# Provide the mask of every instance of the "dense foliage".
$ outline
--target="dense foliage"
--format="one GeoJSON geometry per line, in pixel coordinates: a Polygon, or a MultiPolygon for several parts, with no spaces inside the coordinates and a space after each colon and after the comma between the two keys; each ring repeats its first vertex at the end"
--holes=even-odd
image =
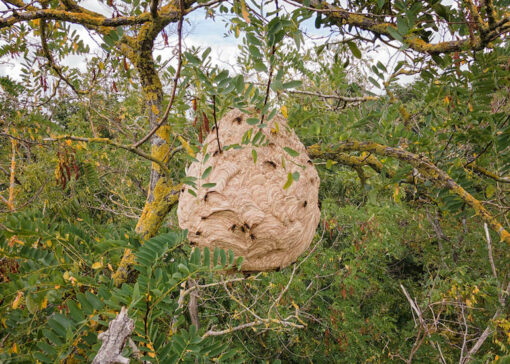
{"type": "Polygon", "coordinates": [[[168,5],[142,1],[106,2],[117,14],[111,18],[89,14],[81,19],[84,10],[72,1],[37,1],[29,5],[9,0],[0,5],[0,57],[22,64],[21,77],[0,76],[0,204],[0,362],[91,362],[102,344],[98,337],[124,306],[136,324],[123,353],[135,362],[361,362],[510,362],[510,251],[509,247],[510,119],[510,58],[508,1],[461,1],[456,8],[437,1],[353,1],[342,12],[332,4],[310,1],[294,7],[246,1],[202,3],[179,1],[168,5]],[[310,249],[294,264],[279,271],[247,275],[238,272],[242,260],[230,251],[193,249],[178,226],[174,208],[182,183],[193,186],[195,181],[185,178],[185,166],[192,160],[217,119],[234,106],[258,115],[240,147],[251,148],[256,162],[259,122],[282,113],[308,148],[321,177],[321,221],[310,249]],[[226,18],[226,31],[241,41],[235,72],[215,62],[210,48],[183,47],[183,10],[202,11],[192,6],[206,7],[208,17],[226,18]],[[83,24],[101,36],[102,46],[87,59],[87,71],[58,65],[66,56],[92,53],[69,23],[83,24]],[[169,47],[169,31],[175,30],[175,60],[152,58],[153,44],[169,47]],[[312,44],[302,29],[310,23],[329,32],[329,37],[312,44]],[[373,60],[379,48],[394,49],[398,61],[373,60]],[[36,11],[62,10],[60,17],[38,16],[36,11]],[[448,40],[432,44],[439,34],[448,40]],[[405,84],[402,79],[406,74],[414,77],[405,84]],[[155,134],[140,143],[152,128],[155,134]]]}

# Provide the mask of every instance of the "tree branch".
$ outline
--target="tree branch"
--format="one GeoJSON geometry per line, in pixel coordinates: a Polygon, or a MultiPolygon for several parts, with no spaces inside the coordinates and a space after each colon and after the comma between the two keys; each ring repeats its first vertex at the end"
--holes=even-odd
{"type": "Polygon", "coordinates": [[[46,57],[51,68],[57,73],[58,77],[62,80],[79,96],[83,95],[87,93],[86,91],[78,90],[74,84],[64,75],[61,67],[57,65],[54,59],[49,50],[46,37],[46,33],[47,27],[46,20],[42,19],[40,25],[40,34],[41,44],[44,56],[46,57]]]}
{"type": "Polygon", "coordinates": [[[20,22],[38,19],[57,20],[88,26],[101,27],[116,27],[126,25],[131,25],[142,24],[150,21],[153,19],[148,11],[137,16],[132,16],[112,18],[107,18],[103,16],[96,16],[85,13],[56,9],[39,9],[37,10],[30,10],[22,12],[16,12],[10,17],[0,19],[0,29],[8,27],[20,22]]]}
{"type": "MultiPolygon", "coordinates": [[[[415,34],[409,34],[403,37],[403,43],[412,49],[418,52],[432,54],[436,54],[463,51],[467,49],[478,50],[485,48],[488,43],[498,38],[504,32],[510,29],[510,17],[507,16],[500,21],[493,24],[484,31],[481,31],[479,36],[463,38],[459,40],[430,43],[425,41],[415,34]]],[[[311,0],[309,8],[314,11],[323,13],[331,23],[336,25],[340,28],[346,26],[353,26],[373,33],[379,35],[383,35],[391,39],[396,40],[391,33],[398,32],[396,25],[380,19],[382,17],[367,13],[366,14],[352,13],[341,7],[332,5],[322,0],[311,0]]],[[[294,0],[293,2],[297,3],[303,6],[306,0],[294,0]]]]}
{"type": "Polygon", "coordinates": [[[492,179],[498,182],[505,183],[510,183],[510,176],[500,176],[497,174],[473,163],[466,165],[466,169],[467,168],[492,179]]]}
{"type": "Polygon", "coordinates": [[[139,141],[132,145],[136,148],[143,144],[153,136],[157,131],[167,120],[175,98],[178,80],[179,80],[182,66],[182,29],[184,9],[183,6],[183,0],[179,0],[180,8],[180,15],[178,24],[177,28],[178,40],[178,63],[176,73],[173,81],[174,81],[170,100],[168,105],[163,116],[160,120],[148,134],[139,141]]]}
{"type": "Polygon", "coordinates": [[[454,181],[448,174],[440,169],[424,156],[414,154],[399,148],[395,148],[371,142],[345,142],[334,149],[330,149],[322,152],[317,144],[308,148],[316,156],[320,156],[323,158],[333,159],[336,154],[348,151],[364,151],[399,159],[410,164],[418,170],[423,176],[435,182],[440,186],[448,189],[453,193],[459,196],[466,203],[474,209],[475,213],[495,231],[499,234],[501,241],[504,241],[510,245],[510,234],[489,212],[483,205],[461,186],[454,181]]]}
{"type": "Polygon", "coordinates": [[[315,96],[320,97],[326,99],[333,99],[342,101],[347,102],[357,102],[374,101],[379,99],[379,97],[373,96],[350,97],[338,95],[324,94],[318,92],[314,92],[298,90],[285,90],[284,93],[295,94],[299,94],[311,96],[315,96]]]}
{"type": "Polygon", "coordinates": [[[170,175],[170,172],[166,165],[161,161],[146,153],[141,151],[133,146],[129,146],[118,143],[108,138],[91,138],[79,137],[68,135],[55,136],[57,137],[47,138],[42,140],[49,142],[54,142],[62,140],[67,140],[80,141],[90,143],[99,143],[106,144],[129,151],[140,156],[157,164],[158,164],[165,173],[165,174],[170,175]]]}
{"type": "Polygon", "coordinates": [[[112,364],[114,363],[129,364],[129,359],[122,356],[121,354],[128,338],[131,334],[134,328],[134,321],[128,317],[126,308],[122,307],[120,312],[115,319],[110,322],[108,330],[98,335],[99,340],[103,341],[101,347],[93,360],[92,364],[112,364]]]}

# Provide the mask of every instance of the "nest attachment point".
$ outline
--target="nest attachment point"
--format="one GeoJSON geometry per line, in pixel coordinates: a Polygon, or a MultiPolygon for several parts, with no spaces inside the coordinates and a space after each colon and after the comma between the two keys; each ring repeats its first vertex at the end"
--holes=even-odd
{"type": "Polygon", "coordinates": [[[320,217],[318,204],[319,176],[304,147],[283,116],[277,115],[261,129],[256,125],[250,125],[245,121],[249,116],[239,110],[231,110],[217,123],[221,149],[237,144],[243,148],[219,151],[214,127],[204,140],[205,152],[196,156],[196,160],[186,170],[187,177],[195,177],[196,197],[187,191],[190,187],[186,185],[180,195],[177,214],[181,228],[187,229],[190,242],[201,248],[208,247],[212,250],[216,247],[227,250],[231,248],[235,255],[244,257],[241,271],[266,271],[284,267],[294,262],[309,246],[314,236],[320,217]],[[243,135],[252,128],[251,140],[259,129],[265,137],[260,145],[242,144],[243,135]],[[299,179],[294,179],[290,187],[284,189],[289,173],[299,172],[299,179]],[[200,178],[210,166],[212,171],[204,178],[200,178]],[[297,157],[292,151],[298,152],[297,157]]]}

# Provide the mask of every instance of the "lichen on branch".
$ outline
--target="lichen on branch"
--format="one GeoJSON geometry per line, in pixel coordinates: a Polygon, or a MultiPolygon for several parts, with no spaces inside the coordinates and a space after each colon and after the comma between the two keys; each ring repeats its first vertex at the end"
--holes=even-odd
{"type": "Polygon", "coordinates": [[[395,158],[408,163],[418,170],[423,177],[432,181],[441,187],[446,188],[459,197],[467,204],[473,208],[476,214],[494,230],[499,234],[501,241],[510,244],[510,234],[498,221],[483,205],[480,201],[475,198],[461,186],[456,182],[445,172],[440,169],[424,156],[415,154],[399,148],[391,147],[377,143],[371,142],[366,142],[350,141],[322,151],[318,145],[314,145],[308,148],[309,153],[317,158],[334,159],[334,157],[340,153],[357,151],[360,152],[368,152],[379,155],[395,158]]]}

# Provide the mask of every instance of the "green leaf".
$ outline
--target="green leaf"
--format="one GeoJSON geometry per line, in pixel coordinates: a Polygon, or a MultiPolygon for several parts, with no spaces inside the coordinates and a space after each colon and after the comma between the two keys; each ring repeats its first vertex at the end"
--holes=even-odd
{"type": "Polygon", "coordinates": [[[26,297],[25,302],[28,310],[31,314],[35,314],[39,308],[37,303],[35,301],[33,295],[29,294],[26,297]]]}
{"type": "Polygon", "coordinates": [[[295,88],[300,86],[302,85],[302,81],[298,80],[292,80],[294,81],[287,82],[282,85],[282,88],[285,89],[295,88]]]}
{"type": "Polygon", "coordinates": [[[212,166],[209,166],[203,173],[201,177],[201,179],[206,179],[210,174],[212,170],[212,166]]]}
{"type": "Polygon", "coordinates": [[[228,251],[228,257],[229,265],[233,265],[235,257],[233,252],[230,248],[228,251]]]}
{"type": "Polygon", "coordinates": [[[255,145],[256,145],[259,140],[263,137],[263,133],[259,130],[255,135],[252,141],[252,144],[255,145]]]}
{"type": "Polygon", "coordinates": [[[248,43],[253,44],[257,46],[262,46],[262,43],[254,34],[250,33],[246,33],[246,38],[248,42],[248,43]]]}
{"type": "Polygon", "coordinates": [[[256,59],[261,59],[263,55],[262,54],[258,48],[256,46],[250,45],[249,47],[249,51],[251,56],[256,59]]]}
{"type": "Polygon", "coordinates": [[[275,79],[271,84],[271,89],[274,91],[278,91],[282,89],[283,88],[283,84],[282,84],[281,80],[275,79]]]}
{"type": "Polygon", "coordinates": [[[91,303],[89,302],[84,294],[80,292],[81,293],[77,293],[76,297],[80,304],[82,309],[86,315],[89,315],[93,313],[94,309],[91,303]]]}
{"type": "Polygon", "coordinates": [[[406,18],[402,17],[398,17],[400,18],[397,18],[397,29],[399,34],[403,36],[405,36],[407,33],[409,29],[406,18]]]}
{"type": "Polygon", "coordinates": [[[362,55],[361,52],[355,43],[351,41],[350,40],[347,44],[352,53],[356,58],[361,59],[362,55]]]}
{"type": "Polygon", "coordinates": [[[38,346],[42,351],[51,356],[55,356],[57,353],[55,349],[47,343],[43,341],[39,341],[37,344],[37,348],[38,346]]]}
{"type": "Polygon", "coordinates": [[[139,282],[136,282],[133,288],[133,292],[131,298],[131,306],[135,304],[141,297],[139,287],[139,282]]]}
{"type": "Polygon", "coordinates": [[[204,158],[203,162],[201,163],[205,164],[208,160],[210,158],[210,154],[208,153],[207,153],[204,158]]]}
{"type": "Polygon", "coordinates": [[[244,134],[242,138],[242,144],[248,144],[250,142],[252,133],[253,133],[253,129],[248,129],[244,134]]]}
{"type": "Polygon", "coordinates": [[[203,251],[203,265],[205,266],[209,266],[210,264],[210,249],[207,247],[205,247],[203,251]]]}
{"type": "Polygon", "coordinates": [[[197,195],[195,191],[190,188],[187,189],[187,190],[189,194],[190,194],[195,197],[197,197],[197,195]]]}
{"type": "Polygon", "coordinates": [[[267,72],[268,70],[265,64],[261,61],[256,61],[253,66],[256,71],[261,72],[267,72]]]}
{"type": "Polygon", "coordinates": [[[179,263],[178,266],[179,273],[180,272],[185,276],[189,275],[190,272],[188,267],[185,265],[181,263],[179,263]]]}
{"type": "Polygon", "coordinates": [[[184,52],[184,55],[187,60],[192,64],[196,66],[200,65],[201,64],[201,60],[197,57],[189,52],[184,52]]]}
{"type": "Polygon", "coordinates": [[[196,265],[200,265],[201,261],[201,252],[199,248],[197,246],[195,249],[194,247],[191,258],[191,262],[196,265]]]}
{"type": "Polygon", "coordinates": [[[492,198],[496,190],[495,186],[491,184],[488,184],[486,188],[486,196],[488,199],[492,198]]]}
{"type": "Polygon", "coordinates": [[[382,70],[382,71],[387,72],[387,70],[385,66],[379,61],[377,63],[377,67],[382,70]]]}
{"type": "Polygon", "coordinates": [[[94,308],[98,310],[102,308],[104,305],[96,296],[89,291],[86,291],[85,294],[87,300],[94,308]]]}
{"type": "Polygon", "coordinates": [[[300,177],[300,173],[296,171],[297,172],[292,173],[292,176],[294,181],[298,181],[300,177]]]}
{"type": "Polygon", "coordinates": [[[368,79],[373,85],[379,88],[380,88],[380,85],[379,84],[373,77],[369,76],[368,79]]]}
{"type": "Polygon", "coordinates": [[[238,257],[236,260],[236,266],[239,272],[241,270],[243,261],[244,261],[244,258],[242,257],[238,257]]]}
{"type": "Polygon", "coordinates": [[[78,306],[75,301],[71,300],[67,300],[67,306],[70,311],[70,316],[76,323],[83,321],[85,318],[83,312],[78,306]]]}
{"type": "Polygon", "coordinates": [[[289,188],[293,182],[293,178],[292,173],[288,173],[287,180],[283,187],[284,190],[289,188]]]}
{"type": "Polygon", "coordinates": [[[73,325],[71,321],[63,315],[58,313],[53,315],[52,320],[54,320],[66,330],[74,328],[73,327],[73,325]]]}
{"type": "Polygon", "coordinates": [[[227,256],[224,250],[221,249],[220,252],[221,265],[224,266],[227,264],[227,256]]]}
{"type": "Polygon", "coordinates": [[[179,335],[175,335],[173,338],[173,343],[178,351],[181,352],[186,348],[186,344],[182,337],[179,335]]]}
{"type": "Polygon", "coordinates": [[[204,188],[211,188],[216,186],[216,183],[206,183],[201,186],[204,188]]]}
{"type": "Polygon", "coordinates": [[[51,330],[47,329],[43,329],[42,332],[45,337],[51,342],[55,345],[61,345],[64,343],[62,339],[51,330]]]}
{"type": "Polygon", "coordinates": [[[260,121],[260,119],[256,118],[249,118],[245,121],[250,125],[254,125],[259,123],[260,121]]]}
{"type": "Polygon", "coordinates": [[[217,265],[218,264],[218,260],[220,253],[220,249],[217,247],[215,247],[213,257],[213,265],[217,265]]]}
{"type": "Polygon", "coordinates": [[[299,154],[298,152],[288,147],[284,147],[283,149],[290,155],[293,157],[297,157],[299,154]]]}
{"type": "Polygon", "coordinates": [[[252,149],[252,156],[254,163],[255,165],[257,161],[257,153],[255,149],[252,149]]]}
{"type": "MultiPolygon", "coordinates": [[[[207,57],[211,52],[211,47],[208,47],[202,54],[202,60],[205,60],[207,57]]],[[[121,27],[120,29],[122,29],[121,27]]]]}
{"type": "Polygon", "coordinates": [[[397,29],[396,29],[392,26],[388,26],[387,29],[388,33],[396,40],[403,42],[403,38],[401,34],[399,33],[397,29]]]}

